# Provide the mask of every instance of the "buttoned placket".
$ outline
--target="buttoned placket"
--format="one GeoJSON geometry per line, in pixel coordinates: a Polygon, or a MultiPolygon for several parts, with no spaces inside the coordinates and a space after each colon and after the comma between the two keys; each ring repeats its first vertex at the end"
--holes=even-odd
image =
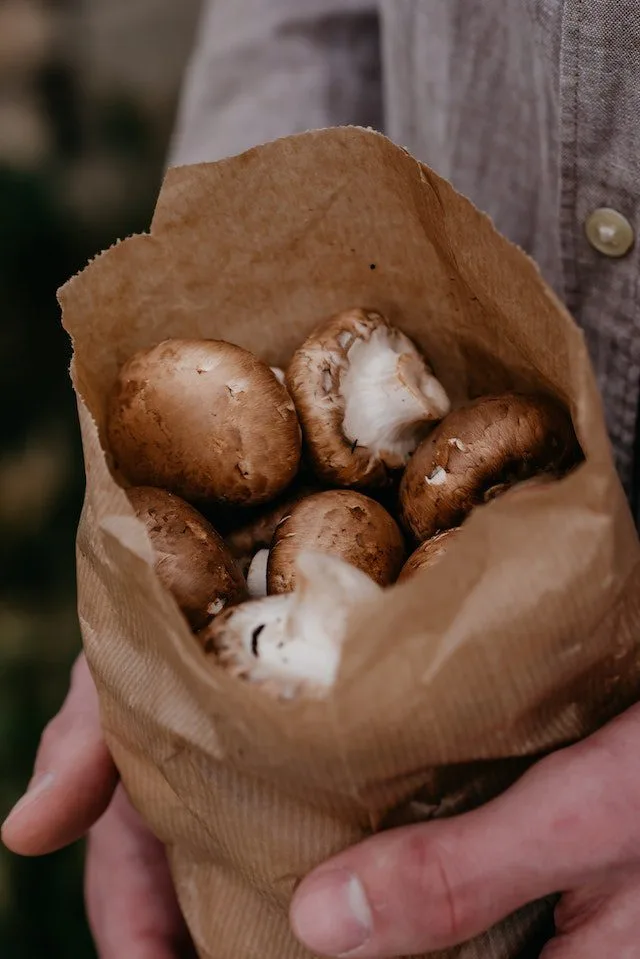
{"type": "Polygon", "coordinates": [[[607,413],[608,423],[622,480],[638,508],[637,465],[634,480],[634,453],[637,449],[637,425],[640,394],[640,308],[638,292],[640,273],[640,245],[636,238],[640,201],[636,168],[640,151],[640,5],[632,0],[606,0],[597,3],[586,0],[564,0],[560,68],[561,176],[561,221],[565,293],[568,305],[584,329],[594,361],[607,413]]]}

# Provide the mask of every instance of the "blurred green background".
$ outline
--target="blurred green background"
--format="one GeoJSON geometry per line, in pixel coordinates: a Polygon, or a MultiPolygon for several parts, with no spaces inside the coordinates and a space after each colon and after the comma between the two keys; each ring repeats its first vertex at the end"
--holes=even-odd
{"type": "MultiPolygon", "coordinates": [[[[196,24],[199,0],[0,0],[0,406],[1,410],[0,489],[0,813],[3,817],[24,788],[42,727],[58,708],[66,692],[69,668],[80,646],[75,609],[74,537],[83,492],[83,471],[73,396],[67,373],[71,348],[61,328],[55,294],[57,287],[115,239],[147,228],[162,175],[180,81],[196,24]]],[[[5,959],[34,959],[45,956],[84,959],[95,955],[86,926],[82,901],[82,845],[38,861],[21,860],[0,849],[0,956],[5,959]]]]}

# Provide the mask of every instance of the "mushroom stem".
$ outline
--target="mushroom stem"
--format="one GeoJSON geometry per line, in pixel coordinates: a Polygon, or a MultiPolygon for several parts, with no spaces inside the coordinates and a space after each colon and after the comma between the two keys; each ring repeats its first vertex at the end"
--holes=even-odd
{"type": "Polygon", "coordinates": [[[267,568],[269,557],[269,549],[261,549],[256,553],[251,561],[247,574],[247,584],[249,595],[252,599],[264,597],[267,595],[267,568]]]}
{"type": "Polygon", "coordinates": [[[356,338],[347,351],[347,368],[341,373],[340,386],[345,405],[343,428],[346,438],[352,443],[367,447],[373,454],[390,453],[404,462],[425,434],[425,427],[449,413],[450,402],[445,391],[411,341],[400,331],[388,326],[380,326],[372,332],[368,339],[356,338]]]}
{"type": "Polygon", "coordinates": [[[200,635],[206,652],[214,652],[221,664],[237,675],[251,682],[264,685],[267,690],[282,698],[292,698],[299,692],[314,696],[323,696],[336,680],[349,618],[355,608],[378,597],[382,589],[365,574],[330,555],[304,552],[298,559],[298,584],[295,592],[249,601],[224,613],[200,635]]]}

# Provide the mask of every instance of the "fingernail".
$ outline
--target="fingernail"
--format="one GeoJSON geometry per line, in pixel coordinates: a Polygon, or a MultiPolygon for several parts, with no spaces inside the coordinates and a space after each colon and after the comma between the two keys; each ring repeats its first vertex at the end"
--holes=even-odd
{"type": "Polygon", "coordinates": [[[55,777],[53,773],[49,772],[36,775],[31,782],[26,792],[22,797],[15,805],[10,812],[2,825],[3,829],[12,821],[20,815],[29,806],[44,793],[50,789],[54,781],[55,777]]]}
{"type": "Polygon", "coordinates": [[[294,933],[310,950],[325,956],[344,956],[365,945],[372,933],[372,914],[364,889],[357,876],[345,870],[331,870],[310,878],[301,888],[293,905],[291,919],[294,933]]]}

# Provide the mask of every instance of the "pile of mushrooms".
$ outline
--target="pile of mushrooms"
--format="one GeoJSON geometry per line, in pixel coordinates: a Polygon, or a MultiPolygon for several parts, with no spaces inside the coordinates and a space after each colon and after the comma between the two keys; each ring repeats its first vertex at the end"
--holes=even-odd
{"type": "Polygon", "coordinates": [[[446,390],[419,348],[379,312],[352,308],[321,323],[295,352],[285,372],[270,367],[246,349],[220,340],[169,339],[134,355],[121,368],[107,402],[107,437],[115,475],[122,477],[132,508],[144,524],[154,551],[156,573],[183,613],[205,654],[227,670],[279,697],[326,694],[336,677],[351,612],[397,582],[425,573],[447,552],[473,509],[515,488],[560,479],[581,457],[569,413],[551,397],[512,392],[476,398],[453,410],[446,390]]]}

